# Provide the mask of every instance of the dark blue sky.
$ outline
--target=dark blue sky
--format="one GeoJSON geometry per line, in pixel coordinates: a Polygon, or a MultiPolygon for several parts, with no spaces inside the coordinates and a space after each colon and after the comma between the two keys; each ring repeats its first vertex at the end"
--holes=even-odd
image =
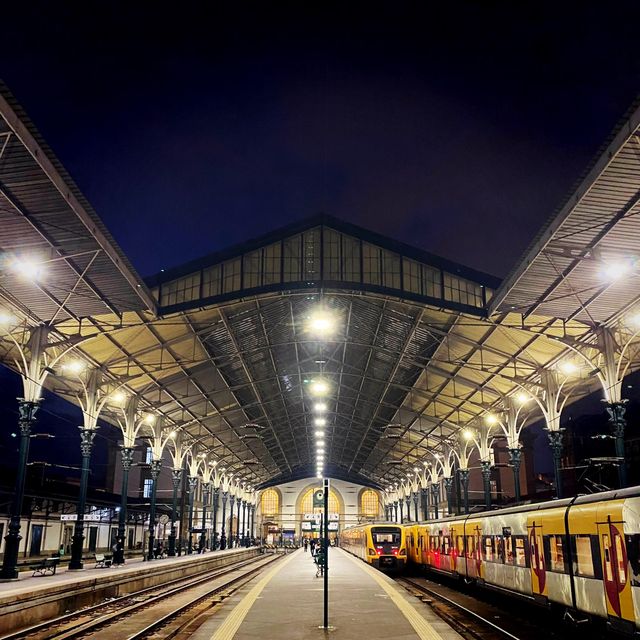
{"type": "Polygon", "coordinates": [[[503,277],[564,196],[639,91],[640,63],[637,46],[638,3],[446,3],[447,9],[426,9],[427,3],[387,3],[383,9],[371,3],[265,3],[260,11],[245,3],[216,3],[216,13],[200,12],[206,3],[166,5],[145,3],[33,3],[29,9],[3,7],[5,29],[0,44],[0,73],[143,276],[322,211],[503,277]]]}

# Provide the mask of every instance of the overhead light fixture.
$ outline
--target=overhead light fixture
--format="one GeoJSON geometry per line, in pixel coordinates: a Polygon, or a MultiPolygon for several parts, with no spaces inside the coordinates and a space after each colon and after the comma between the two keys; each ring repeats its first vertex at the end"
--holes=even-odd
{"type": "Polygon", "coordinates": [[[41,262],[29,257],[24,257],[22,258],[16,258],[11,264],[11,269],[24,278],[34,281],[40,279],[43,271],[43,266],[41,262]]]}
{"type": "Polygon", "coordinates": [[[521,404],[525,404],[530,398],[531,397],[527,394],[523,392],[520,392],[516,394],[516,398],[517,402],[521,404]]]}
{"type": "Polygon", "coordinates": [[[492,426],[496,425],[498,423],[498,419],[496,415],[492,413],[490,413],[485,415],[485,421],[487,425],[492,426]]]}
{"type": "Polygon", "coordinates": [[[121,391],[115,391],[111,396],[112,401],[118,404],[122,404],[124,403],[126,399],[126,395],[121,391]]]}
{"type": "Polygon", "coordinates": [[[169,435],[171,438],[175,438],[177,436],[177,432],[174,430],[172,430],[169,435]]]}
{"type": "Polygon", "coordinates": [[[312,380],[309,385],[309,389],[310,393],[316,396],[323,396],[328,394],[329,390],[329,384],[325,380],[320,378],[312,380]]]}
{"type": "Polygon", "coordinates": [[[152,425],[155,421],[156,419],[154,415],[152,414],[146,414],[144,418],[144,422],[147,424],[152,425]]]}
{"type": "Polygon", "coordinates": [[[606,262],[601,269],[602,276],[609,280],[617,280],[631,271],[633,266],[632,260],[625,259],[606,262]]]}
{"type": "Polygon", "coordinates": [[[74,360],[67,363],[62,368],[74,374],[78,374],[85,369],[85,365],[82,361],[78,360],[74,360]]]}
{"type": "Polygon", "coordinates": [[[314,425],[317,427],[322,427],[326,426],[326,419],[324,418],[316,418],[314,421],[314,425]]]}
{"type": "Polygon", "coordinates": [[[571,375],[577,372],[578,368],[576,364],[570,361],[564,361],[559,364],[559,370],[566,375],[571,375]]]}
{"type": "Polygon", "coordinates": [[[313,408],[315,412],[325,412],[327,409],[327,404],[323,402],[318,402],[314,404],[313,408]]]}
{"type": "Polygon", "coordinates": [[[4,325],[4,326],[13,324],[15,321],[15,317],[9,312],[5,310],[0,310],[0,325],[4,325]]]}
{"type": "Polygon", "coordinates": [[[324,431],[320,430],[317,430],[314,432],[316,437],[323,437],[324,435],[324,431]]]}
{"type": "Polygon", "coordinates": [[[462,433],[464,439],[468,441],[472,439],[473,439],[473,431],[472,431],[469,429],[464,429],[462,433]]]}
{"type": "Polygon", "coordinates": [[[335,332],[336,326],[336,321],[335,316],[323,309],[318,309],[311,314],[307,321],[306,327],[308,332],[319,338],[326,338],[335,332]]]}

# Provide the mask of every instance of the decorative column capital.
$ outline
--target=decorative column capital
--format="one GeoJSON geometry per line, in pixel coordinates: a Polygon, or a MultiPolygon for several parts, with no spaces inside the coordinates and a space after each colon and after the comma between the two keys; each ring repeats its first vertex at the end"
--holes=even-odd
{"type": "Polygon", "coordinates": [[[226,504],[228,497],[228,491],[223,491],[222,494],[223,503],[226,504]]]}
{"type": "Polygon", "coordinates": [[[469,477],[469,469],[467,468],[460,468],[459,471],[461,478],[463,482],[467,482],[469,477]]]}
{"type": "Polygon", "coordinates": [[[93,445],[93,441],[95,437],[96,431],[95,429],[88,429],[83,426],[79,426],[81,434],[81,441],[80,445],[81,449],[81,456],[85,458],[90,457],[93,445]]]}
{"type": "Polygon", "coordinates": [[[508,451],[510,456],[510,460],[513,465],[519,465],[521,461],[522,454],[522,450],[519,448],[510,448],[508,451]]]}
{"type": "Polygon", "coordinates": [[[547,433],[550,444],[555,453],[561,451],[562,445],[563,433],[564,429],[552,430],[547,429],[547,433]]]}
{"type": "Polygon", "coordinates": [[[182,479],[183,470],[180,468],[174,468],[171,470],[172,482],[174,487],[177,488],[179,485],[182,479]]]}
{"type": "Polygon", "coordinates": [[[230,503],[232,507],[234,506],[236,498],[233,494],[230,496],[230,503]]]}
{"type": "Polygon", "coordinates": [[[161,470],[162,464],[162,459],[151,460],[150,476],[155,482],[159,476],[161,470]]]}
{"type": "Polygon", "coordinates": [[[122,447],[122,466],[125,471],[129,471],[132,466],[135,449],[131,447],[122,447]]]}
{"type": "Polygon", "coordinates": [[[36,416],[39,406],[41,400],[30,401],[22,398],[18,398],[19,420],[19,428],[22,435],[29,435],[31,426],[36,416]]]}
{"type": "Polygon", "coordinates": [[[189,492],[194,492],[197,486],[198,481],[198,477],[196,476],[189,476],[188,479],[189,492]]]}

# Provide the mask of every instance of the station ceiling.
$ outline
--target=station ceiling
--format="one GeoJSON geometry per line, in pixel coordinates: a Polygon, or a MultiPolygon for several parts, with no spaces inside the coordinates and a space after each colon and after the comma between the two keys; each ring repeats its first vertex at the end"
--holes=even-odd
{"type": "MultiPolygon", "coordinates": [[[[51,322],[52,338],[76,341],[75,353],[138,396],[144,408],[164,417],[167,428],[180,430],[199,447],[252,484],[264,485],[315,475],[313,381],[327,381],[326,472],[331,476],[382,487],[457,437],[463,427],[480,423],[485,415],[523,387],[539,393],[542,371],[559,363],[578,343],[593,357],[594,367],[582,371],[573,399],[596,388],[597,347],[595,335],[599,324],[617,322],[638,304],[637,264],[631,264],[627,277],[604,283],[597,265],[637,255],[640,226],[636,206],[640,185],[640,154],[638,150],[638,111],[619,129],[584,181],[505,282],[327,216],[318,216],[142,281],[19,107],[5,90],[0,105],[0,245],[5,261],[0,282],[1,304],[29,325],[51,322]],[[40,254],[44,272],[34,285],[11,273],[9,259],[40,254]],[[320,308],[335,320],[335,331],[321,339],[309,332],[308,321],[320,308]]],[[[68,377],[49,376],[53,390],[74,401],[77,384],[68,377]]],[[[12,368],[16,350],[5,336],[1,343],[3,362],[12,368]]]]}

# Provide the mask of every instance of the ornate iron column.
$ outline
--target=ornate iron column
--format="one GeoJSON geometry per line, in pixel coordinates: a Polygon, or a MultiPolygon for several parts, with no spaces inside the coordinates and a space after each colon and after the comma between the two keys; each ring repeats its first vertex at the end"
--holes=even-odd
{"type": "Polygon", "coordinates": [[[218,541],[217,524],[218,514],[219,492],[219,488],[214,488],[213,492],[212,521],[212,550],[216,550],[218,547],[218,541]]]}
{"type": "Polygon", "coordinates": [[[226,510],[228,495],[228,491],[222,491],[222,521],[221,528],[220,549],[223,550],[226,548],[227,539],[225,534],[226,522],[226,510]]]}
{"type": "Polygon", "coordinates": [[[203,500],[202,523],[202,532],[200,536],[199,545],[199,551],[203,552],[206,546],[206,510],[207,504],[210,498],[210,491],[211,483],[206,481],[203,485],[203,500]]]}
{"type": "Polygon", "coordinates": [[[412,498],[413,496],[414,510],[414,515],[415,523],[419,521],[418,509],[418,505],[419,497],[417,492],[414,492],[412,498]]]}
{"type": "Polygon", "coordinates": [[[521,458],[522,453],[520,448],[511,448],[508,450],[510,457],[510,461],[512,465],[514,480],[514,485],[515,499],[518,504],[521,500],[520,476],[521,458]]]}
{"type": "Polygon", "coordinates": [[[484,461],[480,461],[484,492],[485,507],[488,511],[491,507],[491,486],[490,482],[491,470],[491,462],[487,460],[482,460],[484,461]]]}
{"type": "Polygon", "coordinates": [[[459,470],[463,493],[464,513],[467,514],[469,513],[469,468],[464,468],[459,470]]]}
{"type": "Polygon", "coordinates": [[[404,501],[401,496],[398,501],[399,503],[400,519],[400,523],[402,523],[404,519],[403,510],[403,505],[404,501]]]}
{"type": "Polygon", "coordinates": [[[559,499],[563,497],[563,492],[561,472],[562,440],[562,429],[556,430],[547,430],[549,440],[553,456],[554,470],[554,474],[556,489],[556,497],[559,499]]]}
{"type": "Polygon", "coordinates": [[[19,425],[20,435],[19,456],[16,483],[11,508],[8,533],[5,537],[5,550],[2,569],[0,573],[0,579],[18,579],[17,561],[19,552],[21,519],[22,505],[23,503],[27,463],[29,450],[31,428],[38,410],[40,401],[29,401],[19,398],[19,425]]]}
{"type": "Polygon", "coordinates": [[[235,496],[232,494],[230,497],[230,517],[229,524],[228,547],[233,549],[234,545],[233,521],[234,508],[235,500],[235,496]]]}
{"type": "Polygon", "coordinates": [[[410,509],[411,499],[409,494],[405,498],[406,509],[407,515],[407,520],[411,522],[411,516],[410,509]]]}
{"type": "Polygon", "coordinates": [[[193,542],[192,538],[194,503],[195,491],[198,479],[196,476],[188,476],[188,488],[189,494],[188,498],[189,502],[188,534],[188,554],[193,553],[193,542]]]}
{"type": "Polygon", "coordinates": [[[447,506],[448,514],[446,515],[451,515],[453,510],[452,507],[452,500],[453,478],[450,476],[444,478],[444,481],[447,498],[447,506]]]}
{"type": "Polygon", "coordinates": [[[394,507],[394,521],[397,522],[398,522],[398,500],[395,500],[393,505],[394,507]]]}
{"type": "Polygon", "coordinates": [[[173,468],[171,472],[172,476],[173,493],[172,498],[172,506],[171,525],[169,539],[168,555],[172,557],[176,555],[176,528],[175,523],[177,519],[177,509],[178,491],[182,478],[182,469],[173,468]]]}
{"type": "Polygon", "coordinates": [[[432,484],[432,493],[434,513],[434,519],[438,520],[439,516],[438,510],[439,504],[439,486],[436,484],[432,484]]]}
{"type": "Polygon", "coordinates": [[[150,506],[149,537],[149,543],[147,560],[152,560],[154,557],[155,535],[156,527],[156,508],[157,482],[160,472],[162,464],[161,458],[156,460],[152,460],[150,473],[152,481],[151,487],[150,506]]]}
{"type": "Polygon", "coordinates": [[[122,456],[122,465],[123,471],[121,495],[121,501],[118,524],[117,537],[117,545],[113,560],[114,564],[121,564],[125,563],[124,550],[126,531],[127,506],[128,492],[128,485],[129,473],[133,463],[134,448],[130,447],[123,447],[121,452],[122,456]]]}
{"type": "Polygon", "coordinates": [[[627,484],[627,472],[625,456],[625,443],[624,436],[626,424],[626,420],[625,416],[627,400],[624,399],[618,402],[607,403],[606,408],[609,415],[609,421],[612,426],[615,439],[615,447],[616,457],[621,458],[618,468],[618,475],[620,488],[626,488],[627,484]]]}
{"type": "Polygon", "coordinates": [[[72,551],[69,566],[69,570],[79,570],[83,568],[82,556],[84,536],[84,517],[86,506],[86,501],[88,481],[90,468],[90,461],[93,442],[96,433],[95,429],[88,429],[81,426],[81,445],[82,465],[79,495],[77,510],[77,518],[74,529],[74,534],[71,547],[72,551]]]}

